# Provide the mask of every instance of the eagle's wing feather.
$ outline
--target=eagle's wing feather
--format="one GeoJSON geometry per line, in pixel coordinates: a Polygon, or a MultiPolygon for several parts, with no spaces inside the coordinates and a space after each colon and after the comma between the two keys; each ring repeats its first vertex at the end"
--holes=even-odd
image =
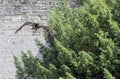
{"type": "Polygon", "coordinates": [[[48,33],[48,37],[49,41],[51,44],[52,46],[54,43],[54,36],[52,31],[51,28],[50,28],[47,26],[40,26],[40,28],[42,28],[48,33]]]}
{"type": "Polygon", "coordinates": [[[22,29],[25,25],[31,25],[31,26],[35,24],[31,22],[25,22],[23,25],[18,28],[15,32],[16,33],[22,29]]]}

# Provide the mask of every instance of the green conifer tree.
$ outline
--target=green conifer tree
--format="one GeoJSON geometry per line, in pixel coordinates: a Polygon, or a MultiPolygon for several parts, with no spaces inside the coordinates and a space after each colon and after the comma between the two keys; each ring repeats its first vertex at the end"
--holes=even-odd
{"type": "MultiPolygon", "coordinates": [[[[26,79],[29,77],[40,79],[105,79],[116,79],[120,78],[120,66],[119,68],[120,63],[120,59],[119,54],[120,56],[120,49],[119,51],[120,45],[120,41],[119,43],[120,37],[120,30],[119,21],[117,17],[117,12],[116,15],[114,9],[110,9],[116,7],[115,3],[110,2],[113,0],[107,1],[109,0],[80,0],[84,3],[78,8],[74,8],[74,9],[70,8],[66,0],[62,0],[59,7],[57,7],[54,11],[50,13],[50,16],[48,21],[54,33],[55,41],[55,45],[51,47],[46,47],[41,44],[39,40],[36,40],[38,46],[39,46],[41,54],[43,55],[43,61],[41,61],[34,57],[30,51],[28,53],[28,57],[23,51],[22,56],[22,62],[21,64],[15,56],[15,63],[18,70],[17,71],[17,78],[20,79],[26,79]],[[111,3],[113,5],[110,7],[111,3]]],[[[120,8],[116,8],[117,11],[120,8]]],[[[120,6],[119,2],[117,4],[120,6]]],[[[119,0],[114,0],[117,1],[119,0]]]]}

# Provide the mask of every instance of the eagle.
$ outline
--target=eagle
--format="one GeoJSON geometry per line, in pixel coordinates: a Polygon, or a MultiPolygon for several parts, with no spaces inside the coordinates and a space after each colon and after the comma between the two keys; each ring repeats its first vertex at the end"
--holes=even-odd
{"type": "Polygon", "coordinates": [[[25,22],[23,25],[18,28],[15,32],[15,34],[23,28],[23,27],[27,25],[27,26],[31,26],[32,28],[30,29],[34,30],[34,33],[40,28],[44,29],[47,33],[48,35],[48,39],[52,46],[53,44],[54,46],[54,36],[52,31],[50,27],[42,25],[40,25],[37,23],[29,22],[25,22]]]}

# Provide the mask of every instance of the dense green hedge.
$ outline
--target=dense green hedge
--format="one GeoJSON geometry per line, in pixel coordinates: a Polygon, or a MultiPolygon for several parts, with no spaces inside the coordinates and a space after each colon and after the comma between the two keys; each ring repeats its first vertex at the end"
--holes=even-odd
{"type": "Polygon", "coordinates": [[[82,4],[79,8],[73,8],[75,9],[70,8],[66,0],[61,0],[61,5],[54,10],[54,11],[50,13],[49,19],[48,21],[50,26],[54,33],[55,39],[55,45],[51,47],[46,47],[41,44],[40,41],[36,40],[37,43],[40,48],[40,51],[43,56],[43,61],[41,61],[34,57],[30,51],[28,53],[28,57],[23,51],[22,54],[22,63],[20,63],[18,59],[14,56],[16,66],[17,68],[17,75],[16,75],[18,79],[27,79],[27,77],[31,77],[39,79],[119,79],[120,77],[120,28],[120,24],[119,20],[120,16],[120,7],[120,0],[79,0],[84,2],[82,4]]]}

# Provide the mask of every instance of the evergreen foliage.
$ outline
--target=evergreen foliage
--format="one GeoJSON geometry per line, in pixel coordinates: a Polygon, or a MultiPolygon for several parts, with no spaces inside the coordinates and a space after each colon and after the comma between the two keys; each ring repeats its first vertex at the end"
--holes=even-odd
{"type": "Polygon", "coordinates": [[[23,51],[22,54],[22,63],[20,63],[18,59],[14,56],[16,66],[17,68],[17,78],[20,79],[26,79],[30,77],[37,79],[119,79],[120,77],[120,41],[119,43],[120,37],[120,25],[119,14],[120,8],[118,8],[120,5],[117,1],[120,1],[120,0],[80,0],[84,3],[78,8],[74,9],[70,8],[66,0],[62,0],[60,6],[56,7],[55,11],[51,12],[49,19],[49,24],[51,27],[54,33],[55,39],[55,45],[52,47],[46,47],[38,40],[36,40],[38,46],[39,46],[41,54],[43,55],[43,61],[41,61],[34,57],[30,51],[28,51],[28,55],[26,55],[23,51]]]}

